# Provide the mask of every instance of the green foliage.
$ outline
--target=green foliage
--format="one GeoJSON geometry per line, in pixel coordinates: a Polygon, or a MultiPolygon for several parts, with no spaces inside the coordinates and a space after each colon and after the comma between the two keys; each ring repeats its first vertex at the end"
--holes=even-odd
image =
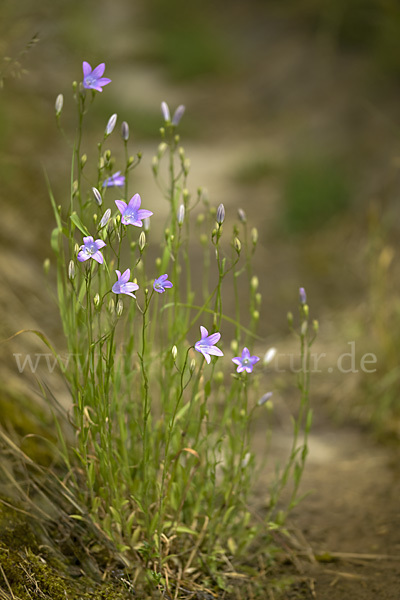
{"type": "Polygon", "coordinates": [[[147,18],[157,32],[151,52],[154,58],[166,63],[172,78],[190,80],[200,76],[209,75],[213,76],[231,73],[234,67],[223,31],[215,21],[215,9],[209,1],[198,4],[185,2],[184,0],[172,0],[167,3],[162,0],[152,0],[146,3],[147,18]]]}
{"type": "Polygon", "coordinates": [[[324,158],[311,157],[293,160],[288,165],[283,174],[283,224],[288,231],[295,232],[307,232],[324,226],[328,220],[346,210],[350,204],[350,188],[345,172],[335,161],[324,158]]]}

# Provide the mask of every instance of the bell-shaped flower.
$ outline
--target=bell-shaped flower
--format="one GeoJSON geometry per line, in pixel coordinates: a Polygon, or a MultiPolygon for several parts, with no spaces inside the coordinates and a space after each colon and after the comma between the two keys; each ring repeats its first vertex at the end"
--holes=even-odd
{"type": "Polygon", "coordinates": [[[261,359],[256,356],[251,356],[249,351],[247,347],[245,347],[242,352],[241,357],[236,357],[231,360],[237,365],[237,372],[240,373],[244,371],[251,373],[255,364],[261,359]]]}
{"type": "Polygon", "coordinates": [[[153,284],[153,290],[159,293],[163,293],[165,292],[167,288],[172,288],[173,284],[168,280],[168,276],[169,275],[166,274],[162,275],[158,278],[156,278],[153,284]]]}
{"type": "Polygon", "coordinates": [[[114,284],[112,288],[112,292],[116,294],[125,294],[135,298],[137,297],[132,293],[140,288],[136,283],[129,282],[130,276],[130,269],[128,269],[122,274],[118,269],[116,272],[118,280],[114,284]]]}
{"type": "Polygon", "coordinates": [[[123,187],[125,184],[125,176],[120,174],[122,173],[118,171],[112,175],[103,182],[103,187],[123,187]]]}
{"type": "Polygon", "coordinates": [[[128,225],[130,224],[139,227],[143,226],[142,220],[153,215],[153,212],[148,210],[140,209],[141,203],[141,198],[139,194],[135,194],[131,199],[128,205],[122,200],[116,200],[115,203],[121,214],[121,220],[123,224],[128,225]]]}
{"type": "Polygon", "coordinates": [[[211,359],[210,355],[223,356],[223,352],[217,347],[214,345],[221,339],[221,334],[218,332],[208,335],[208,330],[204,327],[200,325],[201,339],[195,343],[195,350],[202,354],[206,360],[207,364],[210,364],[211,359]]]}
{"type": "Polygon", "coordinates": [[[104,73],[105,67],[105,63],[100,64],[92,70],[91,66],[88,62],[84,61],[83,64],[83,87],[87,89],[92,89],[97,91],[102,92],[102,87],[110,83],[111,81],[110,79],[102,77],[104,73]]]}
{"type": "Polygon", "coordinates": [[[77,258],[81,263],[91,258],[97,261],[98,263],[103,264],[103,257],[100,251],[101,247],[102,248],[106,245],[104,241],[100,239],[94,241],[92,236],[88,236],[83,238],[83,245],[80,246],[80,250],[77,256],[77,258]]]}

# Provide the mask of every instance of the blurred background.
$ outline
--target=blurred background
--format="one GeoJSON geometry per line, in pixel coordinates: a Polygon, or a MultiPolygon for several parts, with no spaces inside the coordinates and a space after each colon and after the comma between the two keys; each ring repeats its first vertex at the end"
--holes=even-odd
{"type": "MultiPolygon", "coordinates": [[[[62,339],[54,296],[55,268],[45,277],[42,262],[51,255],[50,233],[54,223],[43,170],[48,174],[57,203],[63,204],[68,199],[71,149],[57,130],[53,106],[58,93],[64,93],[63,128],[72,134],[76,119],[71,83],[82,79],[82,60],[94,66],[104,61],[111,84],[97,97],[86,122],[90,133],[82,150],[92,157],[110,114],[118,112],[118,126],[125,119],[131,127],[130,153],[143,152],[142,164],[134,173],[134,181],[146,207],[163,216],[162,200],[151,176],[151,160],[158,146],[162,99],[174,110],[179,103],[187,107],[180,129],[182,141],[192,165],[189,181],[192,193],[200,186],[207,188],[211,205],[225,204],[229,236],[239,207],[246,211],[249,225],[258,227],[259,242],[254,262],[263,296],[260,332],[268,345],[284,347],[288,336],[286,311],[296,311],[299,286],[306,287],[312,317],[320,319],[319,351],[328,353],[316,384],[320,401],[326,400],[336,416],[340,414],[373,425],[382,437],[400,440],[399,362],[400,350],[399,255],[400,6],[393,0],[264,0],[191,3],[183,0],[95,0],[40,0],[3,0],[0,5],[0,198],[1,230],[0,277],[1,339],[23,328],[41,329],[56,342],[62,339]],[[375,353],[377,373],[339,373],[334,368],[338,355],[349,350],[349,342],[354,340],[357,365],[363,353],[375,353]]],[[[1,345],[3,397],[24,389],[12,353],[45,349],[27,336],[1,345]]]]}

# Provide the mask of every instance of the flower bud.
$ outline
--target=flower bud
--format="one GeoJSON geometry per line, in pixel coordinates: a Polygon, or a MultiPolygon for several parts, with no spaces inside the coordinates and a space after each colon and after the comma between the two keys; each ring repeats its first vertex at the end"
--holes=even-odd
{"type": "Polygon", "coordinates": [[[259,319],[260,315],[259,311],[258,310],[254,310],[252,314],[253,319],[256,321],[259,319]]]}
{"type": "Polygon", "coordinates": [[[235,237],[233,243],[235,249],[238,254],[240,254],[241,250],[241,243],[239,239],[240,238],[235,237]]]}
{"type": "Polygon", "coordinates": [[[273,394],[272,392],[269,392],[265,394],[257,401],[258,406],[261,406],[265,404],[271,398],[273,394]]]}
{"type": "Polygon", "coordinates": [[[83,154],[81,157],[80,164],[81,164],[81,168],[83,169],[87,161],[87,154],[83,154]]]}
{"type": "Polygon", "coordinates": [[[96,225],[98,218],[98,217],[97,213],[94,213],[93,216],[93,223],[96,225]]]}
{"type": "Polygon", "coordinates": [[[95,201],[99,207],[100,206],[102,205],[102,197],[100,192],[96,187],[92,187],[92,191],[94,196],[95,201]]]}
{"type": "Polygon", "coordinates": [[[287,319],[289,327],[292,327],[293,325],[293,314],[290,312],[288,312],[287,315],[287,319]]]}
{"type": "MultiPolygon", "coordinates": [[[[128,168],[132,166],[134,162],[134,158],[133,156],[129,156],[128,161],[128,168]]],[[[138,155],[139,157],[139,152],[138,155]]]]}
{"type": "Polygon", "coordinates": [[[117,119],[117,114],[113,114],[109,119],[105,130],[105,137],[108,137],[113,131],[115,127],[117,119]]]}
{"type": "Polygon", "coordinates": [[[189,366],[189,370],[190,374],[193,374],[195,370],[196,366],[196,362],[194,358],[191,361],[189,366]]]}
{"type": "Polygon", "coordinates": [[[182,192],[183,200],[185,205],[186,205],[190,197],[190,193],[188,189],[186,188],[184,188],[182,192]]]}
{"type": "Polygon", "coordinates": [[[62,111],[64,99],[63,96],[63,94],[59,94],[56,99],[55,103],[55,107],[56,117],[59,117],[62,111]]]}
{"type": "Polygon", "coordinates": [[[277,353],[277,349],[274,347],[270,347],[272,348],[268,349],[264,356],[263,360],[263,364],[266,365],[270,364],[273,360],[275,357],[277,353]]]}
{"type": "Polygon", "coordinates": [[[146,244],[146,236],[144,231],[143,230],[140,234],[138,242],[139,248],[142,253],[144,249],[146,244]]]}
{"type": "Polygon", "coordinates": [[[241,463],[241,467],[244,469],[247,467],[250,461],[251,457],[251,453],[249,452],[247,452],[244,457],[241,463]]]}
{"type": "Polygon", "coordinates": [[[185,208],[184,204],[180,204],[180,205],[177,212],[177,219],[179,226],[182,226],[185,216],[185,208]]]}
{"type": "Polygon", "coordinates": [[[176,345],[174,345],[171,350],[171,353],[174,361],[176,360],[177,354],[177,349],[176,345]]]}
{"type": "Polygon", "coordinates": [[[218,207],[216,215],[216,222],[221,226],[225,219],[225,209],[223,204],[221,203],[218,207]]]}
{"type": "Polygon", "coordinates": [[[303,321],[301,325],[301,335],[304,336],[306,335],[308,328],[308,323],[307,321],[303,321]]]}
{"type": "Polygon", "coordinates": [[[98,308],[100,304],[100,297],[99,293],[96,293],[96,294],[93,299],[93,301],[95,308],[98,308]]]}
{"type": "Polygon", "coordinates": [[[299,300],[302,305],[306,304],[307,300],[305,289],[302,287],[300,287],[299,290],[299,300]]]}
{"type": "Polygon", "coordinates": [[[172,125],[177,126],[179,123],[183,115],[185,110],[185,106],[183,105],[179,105],[175,112],[173,117],[172,120],[172,125]]]}
{"type": "Polygon", "coordinates": [[[111,151],[112,150],[108,149],[104,152],[104,157],[106,162],[109,162],[111,158],[111,151]]]}
{"type": "Polygon", "coordinates": [[[150,218],[148,217],[146,217],[142,219],[143,227],[144,232],[148,232],[150,228],[150,218]]]}
{"type": "Polygon", "coordinates": [[[318,320],[313,320],[313,329],[315,333],[317,333],[319,329],[319,324],[318,320]]]}
{"type": "Polygon", "coordinates": [[[305,305],[304,303],[303,308],[304,317],[307,319],[309,315],[309,307],[306,303],[305,305]]]}
{"type": "Polygon", "coordinates": [[[46,258],[43,263],[43,268],[45,275],[48,275],[50,268],[50,259],[48,258],[46,258]]]}
{"type": "Polygon", "coordinates": [[[170,122],[170,113],[169,108],[166,102],[164,101],[162,102],[161,103],[161,111],[165,122],[170,122]]]}
{"type": "Polygon", "coordinates": [[[79,185],[77,180],[74,180],[72,186],[72,195],[75,196],[77,194],[79,185]]]}
{"type": "Polygon", "coordinates": [[[68,276],[71,282],[72,281],[73,281],[75,277],[75,264],[73,260],[71,260],[69,261],[68,270],[68,276]]]}
{"type": "Polygon", "coordinates": [[[223,383],[224,379],[224,373],[221,371],[219,371],[215,373],[213,377],[215,382],[220,385],[223,383]]]}
{"type": "Polygon", "coordinates": [[[74,248],[74,253],[77,254],[80,250],[80,245],[79,247],[78,243],[75,243],[74,248]]]}
{"type": "Polygon", "coordinates": [[[258,288],[259,284],[259,280],[257,276],[254,276],[251,278],[250,285],[253,291],[256,291],[258,288]]]}
{"type": "Polygon", "coordinates": [[[185,159],[183,166],[184,172],[185,175],[187,176],[189,172],[191,164],[190,159],[185,159]]]}
{"type": "Polygon", "coordinates": [[[236,354],[237,354],[238,350],[238,341],[235,339],[234,338],[231,342],[230,347],[233,353],[236,354]]]}
{"type": "Polygon", "coordinates": [[[158,156],[153,156],[152,161],[152,170],[154,175],[157,176],[159,167],[159,161],[157,157],[158,156]]]}
{"type": "Polygon", "coordinates": [[[183,147],[181,145],[178,150],[178,154],[180,159],[183,160],[184,160],[185,156],[185,151],[183,147]]]}
{"type": "Polygon", "coordinates": [[[163,157],[168,147],[166,143],[165,142],[161,142],[158,147],[157,158],[160,159],[163,157]]]}
{"type": "Polygon", "coordinates": [[[115,306],[114,299],[110,299],[107,307],[110,314],[113,314],[115,309],[115,306]]]}
{"type": "Polygon", "coordinates": [[[101,229],[107,225],[109,220],[111,216],[111,210],[109,207],[105,212],[100,222],[99,229],[101,229]]]}
{"type": "Polygon", "coordinates": [[[255,299],[257,306],[260,306],[262,301],[262,297],[261,293],[256,293],[255,298],[255,299]]]}
{"type": "Polygon", "coordinates": [[[246,224],[247,220],[246,213],[240,207],[238,210],[238,217],[241,222],[241,223],[246,224]]]}
{"type": "Polygon", "coordinates": [[[180,141],[180,137],[177,133],[174,137],[174,141],[176,145],[178,145],[180,141]]]}
{"type": "Polygon", "coordinates": [[[258,238],[258,232],[257,228],[252,228],[251,232],[251,236],[252,242],[254,246],[257,244],[258,238]]]}
{"type": "Polygon", "coordinates": [[[118,298],[117,307],[116,305],[115,312],[117,313],[117,317],[120,317],[122,314],[123,309],[124,311],[124,305],[121,299],[122,298],[118,298]]]}
{"type": "Polygon", "coordinates": [[[123,121],[121,125],[121,136],[124,141],[128,141],[129,137],[129,126],[127,122],[125,121],[123,121]]]}

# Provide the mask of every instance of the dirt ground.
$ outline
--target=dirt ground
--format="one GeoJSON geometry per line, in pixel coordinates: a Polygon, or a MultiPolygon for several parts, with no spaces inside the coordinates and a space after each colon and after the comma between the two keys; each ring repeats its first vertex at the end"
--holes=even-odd
{"type": "MultiPolygon", "coordinates": [[[[299,545],[299,552],[294,560],[294,571],[301,580],[285,598],[307,598],[321,600],[398,600],[400,596],[400,486],[399,451],[377,444],[367,432],[361,430],[355,425],[335,425],[327,415],[326,408],[320,407],[310,441],[310,452],[300,491],[310,494],[296,508],[289,519],[291,532],[299,545]]],[[[282,450],[289,442],[284,433],[278,433],[272,447],[277,446],[282,450]]]]}

